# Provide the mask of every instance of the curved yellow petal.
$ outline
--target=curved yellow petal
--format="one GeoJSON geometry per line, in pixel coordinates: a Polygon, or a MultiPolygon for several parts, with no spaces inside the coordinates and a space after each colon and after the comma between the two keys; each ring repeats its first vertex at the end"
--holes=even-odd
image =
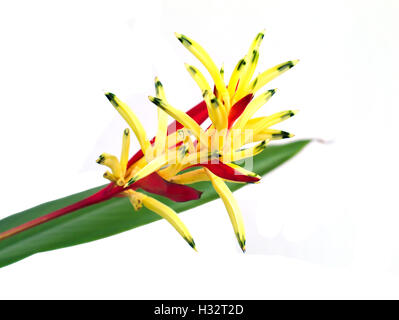
{"type": "Polygon", "coordinates": [[[117,157],[109,154],[107,153],[102,153],[96,161],[99,164],[104,165],[110,168],[112,172],[113,177],[117,180],[118,180],[123,177],[122,176],[122,170],[119,161],[117,157]]]}
{"type": "MultiPolygon", "coordinates": [[[[261,177],[261,176],[244,168],[240,166],[233,163],[227,163],[225,164],[231,167],[242,174],[251,177],[255,177],[259,179],[260,181],[261,177]]],[[[236,182],[235,180],[234,182],[236,182]]],[[[257,183],[256,181],[255,183],[257,183]]]]}
{"type": "Polygon", "coordinates": [[[262,106],[275,94],[276,90],[277,89],[271,89],[273,90],[269,90],[252,100],[245,109],[244,111],[234,124],[232,129],[237,129],[244,128],[246,124],[251,118],[258,109],[262,106]]]}
{"type": "Polygon", "coordinates": [[[250,92],[248,92],[249,83],[255,71],[259,56],[259,48],[264,36],[265,29],[262,32],[258,33],[254,40],[253,40],[247,53],[245,57],[239,61],[235,69],[229,82],[228,90],[231,100],[232,98],[231,105],[250,92]]]}
{"type": "Polygon", "coordinates": [[[151,197],[145,195],[142,199],[143,205],[163,218],[169,222],[194,250],[196,250],[195,243],[190,233],[185,225],[178,216],[175,211],[161,202],[151,197]]]}
{"type": "Polygon", "coordinates": [[[248,88],[250,85],[250,81],[255,71],[258,62],[259,56],[259,52],[256,50],[254,50],[248,58],[246,65],[246,67],[242,73],[237,89],[237,90],[232,101],[233,106],[236,101],[238,101],[243,97],[249,93],[248,88]]]}
{"type": "Polygon", "coordinates": [[[206,79],[203,75],[198,69],[191,65],[185,64],[187,70],[199,87],[207,106],[209,116],[212,122],[218,130],[222,130],[227,128],[227,113],[223,104],[219,100],[212,92],[212,90],[209,85],[206,79]]]}
{"type": "Polygon", "coordinates": [[[201,138],[204,134],[204,132],[200,126],[188,115],[184,112],[173,107],[169,104],[158,98],[153,97],[149,96],[150,101],[163,110],[180,123],[185,127],[191,131],[194,135],[201,143],[206,142],[201,138]]]}
{"type": "Polygon", "coordinates": [[[130,132],[128,128],[127,127],[124,131],[123,135],[122,148],[120,162],[120,164],[122,172],[122,176],[125,176],[126,171],[129,158],[130,138],[130,132]]]}
{"type": "Polygon", "coordinates": [[[139,192],[137,192],[133,190],[126,190],[125,193],[126,194],[134,209],[136,211],[142,208],[143,204],[143,200],[145,196],[145,195],[139,192]]]}
{"type": "Polygon", "coordinates": [[[208,82],[203,74],[195,67],[186,63],[185,64],[186,69],[197,84],[201,90],[202,94],[207,91],[212,91],[212,90],[208,82]]]}
{"type": "Polygon", "coordinates": [[[279,123],[292,117],[299,112],[297,111],[299,110],[285,110],[287,111],[282,111],[269,116],[262,117],[250,119],[246,124],[245,126],[245,130],[253,130],[255,134],[262,130],[264,130],[274,125],[279,123]]]}
{"type": "Polygon", "coordinates": [[[230,78],[228,85],[228,91],[230,98],[234,97],[235,93],[237,89],[237,85],[239,84],[239,81],[244,71],[246,63],[247,63],[245,57],[241,59],[240,59],[234,69],[230,78]]]}
{"type": "Polygon", "coordinates": [[[198,43],[191,39],[181,34],[175,33],[175,34],[178,39],[192,54],[198,58],[208,71],[214,81],[216,87],[228,109],[230,108],[230,98],[224,82],[219,70],[209,55],[198,43]]]}
{"type": "Polygon", "coordinates": [[[253,157],[258,154],[262,152],[266,147],[268,142],[268,139],[264,139],[262,142],[252,147],[247,148],[240,150],[227,153],[223,154],[221,161],[225,163],[227,162],[238,161],[249,157],[253,157]]]}
{"type": "MultiPolygon", "coordinates": [[[[158,128],[155,140],[154,151],[156,156],[160,155],[166,151],[166,143],[168,120],[168,116],[166,112],[160,108],[158,108],[158,128]]],[[[167,102],[165,94],[162,84],[156,76],[155,81],[156,96],[162,100],[167,102]]]]}
{"type": "Polygon", "coordinates": [[[108,171],[106,171],[103,175],[104,178],[108,180],[113,182],[117,182],[118,179],[110,172],[108,171]]]}
{"type": "Polygon", "coordinates": [[[288,132],[280,130],[270,129],[266,129],[254,134],[254,141],[258,141],[268,139],[273,140],[277,140],[291,138],[295,135],[288,132]]]}
{"type": "Polygon", "coordinates": [[[127,187],[139,180],[158,170],[162,167],[165,166],[168,162],[168,156],[165,154],[161,156],[156,158],[151,161],[141,169],[126,183],[125,187],[127,187]]]}
{"type": "Polygon", "coordinates": [[[291,60],[277,65],[267,70],[262,73],[252,81],[248,88],[249,92],[247,93],[254,93],[260,89],[269,82],[277,77],[294,66],[300,61],[298,60],[291,60]]]}
{"type": "Polygon", "coordinates": [[[146,133],[143,126],[137,117],[129,107],[112,93],[108,92],[104,94],[110,102],[121,115],[125,120],[131,128],[135,134],[139,142],[144,155],[151,153],[152,149],[150,142],[147,138],[146,133]]]}
{"type": "Polygon", "coordinates": [[[223,201],[229,215],[235,233],[239,244],[244,253],[245,251],[245,244],[246,242],[245,237],[245,233],[244,224],[241,212],[237,202],[232,193],[223,180],[215,175],[207,169],[205,169],[207,174],[210,179],[215,190],[223,201]]]}
{"type": "Polygon", "coordinates": [[[181,184],[192,184],[198,182],[205,181],[209,181],[209,178],[204,168],[194,170],[190,171],[177,175],[176,175],[169,179],[170,182],[181,184]]]}

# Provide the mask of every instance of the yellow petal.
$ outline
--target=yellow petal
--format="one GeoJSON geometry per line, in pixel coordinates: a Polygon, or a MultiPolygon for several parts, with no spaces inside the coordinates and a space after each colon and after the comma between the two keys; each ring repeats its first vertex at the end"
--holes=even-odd
{"type": "Polygon", "coordinates": [[[117,182],[118,179],[110,172],[108,171],[106,171],[103,175],[104,178],[113,182],[117,182]]]}
{"type": "Polygon", "coordinates": [[[151,197],[145,195],[142,199],[143,205],[163,218],[169,222],[194,250],[196,250],[194,241],[190,233],[187,228],[184,224],[180,219],[174,210],[157,200],[151,197]]]}
{"type": "Polygon", "coordinates": [[[228,91],[230,98],[234,97],[237,88],[237,84],[238,84],[243,72],[244,72],[245,66],[247,62],[246,61],[245,57],[241,59],[240,59],[234,69],[230,78],[228,86],[228,91]]]}
{"type": "MultiPolygon", "coordinates": [[[[154,151],[156,156],[160,155],[166,151],[166,143],[168,120],[168,116],[166,112],[160,108],[158,108],[158,128],[155,140],[154,151]]],[[[162,83],[160,82],[158,78],[155,78],[156,97],[166,102],[167,102],[162,83]]]]}
{"type": "Polygon", "coordinates": [[[188,115],[184,112],[177,109],[173,107],[169,104],[158,98],[153,97],[149,96],[150,101],[152,102],[160,108],[167,113],[177,121],[192,132],[197,139],[202,143],[205,143],[204,139],[200,139],[204,134],[204,132],[200,126],[188,115]]]}
{"type": "Polygon", "coordinates": [[[121,115],[125,120],[131,128],[135,134],[139,142],[144,155],[152,153],[152,148],[150,143],[146,136],[146,133],[141,123],[137,117],[130,108],[112,93],[108,92],[105,95],[111,103],[121,115]]]}
{"type": "Polygon", "coordinates": [[[207,91],[212,91],[212,90],[208,82],[202,73],[195,67],[191,65],[185,63],[185,65],[186,69],[197,84],[201,90],[202,94],[207,91]]]}
{"type": "Polygon", "coordinates": [[[130,132],[128,128],[127,127],[124,131],[123,135],[122,148],[120,162],[120,164],[122,172],[122,176],[125,176],[126,171],[129,158],[130,138],[130,132]]]}
{"type": "Polygon", "coordinates": [[[294,137],[294,135],[288,132],[280,130],[270,129],[266,129],[259,132],[254,135],[254,141],[258,141],[267,139],[274,140],[278,140],[283,139],[290,138],[294,137]]]}
{"type": "Polygon", "coordinates": [[[208,71],[214,81],[216,87],[228,109],[230,108],[230,98],[224,82],[218,69],[213,61],[208,54],[198,43],[191,39],[181,34],[175,33],[175,34],[178,39],[192,54],[198,58],[208,71]]]}
{"type": "Polygon", "coordinates": [[[205,181],[209,181],[209,177],[206,173],[204,168],[194,170],[190,171],[177,175],[176,175],[169,179],[170,182],[181,184],[192,184],[198,182],[205,181]]]}
{"type": "Polygon", "coordinates": [[[276,90],[277,89],[271,89],[273,90],[269,90],[252,100],[245,109],[244,111],[234,124],[232,129],[237,129],[244,128],[246,124],[258,109],[262,106],[275,94],[276,90]]]}
{"type": "Polygon", "coordinates": [[[292,60],[280,64],[273,67],[267,70],[262,73],[256,78],[253,80],[249,86],[250,93],[254,93],[260,89],[269,82],[286,71],[290,69],[294,66],[300,61],[298,60],[292,60]]]}
{"type": "Polygon", "coordinates": [[[299,110],[287,110],[285,111],[279,112],[269,116],[250,119],[245,126],[245,130],[253,130],[255,134],[262,130],[264,130],[272,126],[292,117],[299,112],[297,111],[299,110]]]}
{"type": "Polygon", "coordinates": [[[250,85],[250,81],[255,71],[258,61],[259,57],[259,53],[257,50],[253,50],[253,51],[246,61],[247,61],[244,70],[241,75],[238,87],[233,99],[232,104],[233,106],[235,102],[240,100],[241,98],[250,93],[248,89],[249,85],[250,85]]]}
{"type": "Polygon", "coordinates": [[[168,162],[168,155],[164,154],[164,155],[158,157],[149,162],[149,163],[137,172],[128,182],[125,186],[126,187],[141,179],[158,170],[162,167],[166,165],[168,162]]]}
{"type": "Polygon", "coordinates": [[[245,232],[243,220],[242,216],[241,211],[235,198],[234,198],[232,193],[223,180],[215,175],[207,169],[205,169],[207,174],[210,179],[215,190],[219,195],[222,200],[223,201],[229,215],[235,233],[241,249],[245,252],[245,232]]]}
{"type": "Polygon", "coordinates": [[[234,161],[238,161],[246,158],[253,157],[258,154],[262,152],[266,147],[269,139],[265,139],[265,140],[258,144],[252,147],[246,148],[241,150],[235,151],[229,153],[223,154],[222,161],[226,163],[234,161]]]}
{"type": "Polygon", "coordinates": [[[127,196],[133,207],[136,211],[142,208],[143,204],[143,200],[145,196],[144,194],[137,192],[133,190],[126,190],[125,192],[127,196]]]}
{"type": "MultiPolygon", "coordinates": [[[[260,181],[261,177],[259,175],[244,168],[240,166],[233,163],[227,163],[225,164],[231,167],[242,174],[250,177],[255,177],[259,179],[260,181]]],[[[233,181],[236,182],[238,181],[233,181]]]]}
{"type": "Polygon", "coordinates": [[[117,180],[121,179],[122,177],[122,170],[120,164],[118,160],[115,156],[105,153],[102,153],[96,161],[99,164],[104,165],[110,168],[112,172],[113,177],[117,180]]]}
{"type": "Polygon", "coordinates": [[[223,104],[219,100],[213,93],[206,79],[203,75],[198,69],[191,65],[185,64],[187,70],[199,87],[207,106],[209,116],[212,122],[218,130],[222,130],[227,128],[227,113],[223,104]]]}
{"type": "MultiPolygon", "coordinates": [[[[245,60],[246,64],[244,66],[240,79],[236,94],[234,96],[234,101],[237,101],[247,94],[249,83],[255,71],[257,64],[259,56],[259,48],[262,41],[264,37],[264,30],[257,34],[250,47],[246,56],[245,55],[245,60]]],[[[234,104],[234,102],[231,103],[234,104]]]]}

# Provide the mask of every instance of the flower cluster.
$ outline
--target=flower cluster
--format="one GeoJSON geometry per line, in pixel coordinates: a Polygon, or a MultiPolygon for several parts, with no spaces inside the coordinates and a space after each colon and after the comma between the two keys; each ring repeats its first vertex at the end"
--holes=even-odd
{"type": "Polygon", "coordinates": [[[263,151],[269,141],[293,137],[289,132],[269,128],[293,116],[297,112],[293,110],[283,111],[269,116],[253,118],[254,114],[276,93],[276,89],[267,90],[257,95],[258,91],[269,82],[295,65],[298,60],[284,62],[265,71],[253,79],[259,56],[259,47],[265,34],[261,31],[253,41],[247,53],[236,65],[227,84],[224,79],[224,69],[219,69],[205,50],[195,41],[181,34],[175,34],[178,39],[202,64],[209,73],[214,83],[213,89],[199,69],[191,65],[186,65],[187,70],[200,89],[203,99],[201,103],[186,113],[172,106],[167,100],[162,83],[156,77],[155,82],[156,95],[148,97],[158,108],[158,127],[156,137],[149,141],[143,127],[138,118],[129,107],[112,93],[105,93],[108,99],[133,131],[141,147],[140,151],[129,160],[130,131],[126,128],[123,134],[122,150],[120,159],[110,154],[102,154],[97,161],[111,169],[104,173],[104,177],[111,181],[116,188],[121,188],[121,195],[128,197],[136,211],[143,206],[165,218],[195,250],[194,241],[187,228],[175,212],[163,203],[143,193],[135,191],[139,188],[149,192],[162,195],[177,201],[186,201],[200,198],[200,193],[188,185],[202,181],[210,181],[213,187],[223,201],[230,218],[236,236],[241,249],[245,251],[245,233],[242,215],[237,202],[225,182],[246,183],[255,183],[260,180],[260,176],[236,164],[240,160],[250,158],[263,151]],[[212,124],[205,129],[200,126],[209,117],[212,124]],[[168,116],[176,120],[168,127],[168,116]]]}

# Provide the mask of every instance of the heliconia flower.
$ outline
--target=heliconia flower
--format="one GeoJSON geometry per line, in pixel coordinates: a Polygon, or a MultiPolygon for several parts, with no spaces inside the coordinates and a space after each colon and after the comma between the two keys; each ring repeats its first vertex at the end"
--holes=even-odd
{"type": "Polygon", "coordinates": [[[271,127],[295,115],[296,111],[288,110],[264,117],[253,118],[254,114],[276,93],[276,89],[268,90],[255,96],[266,84],[295,65],[299,60],[287,61],[263,72],[252,80],[259,57],[259,48],[265,33],[261,32],[254,39],[247,53],[236,65],[227,84],[224,79],[225,74],[224,67],[219,70],[207,52],[195,41],[181,34],[176,34],[179,41],[200,61],[210,74],[214,83],[210,85],[203,74],[196,67],[186,64],[187,70],[200,89],[203,99],[200,103],[185,113],[174,107],[167,101],[162,83],[156,77],[155,82],[155,97],[148,97],[158,108],[158,126],[156,136],[149,140],[142,124],[130,107],[112,93],[104,93],[107,98],[130,127],[123,132],[121,157],[105,153],[99,156],[96,162],[109,168],[103,175],[110,183],[98,192],[80,201],[0,233],[0,241],[11,236],[33,227],[82,208],[108,200],[114,197],[124,197],[128,199],[136,212],[143,206],[168,221],[193,249],[196,249],[194,241],[187,228],[173,209],[152,197],[136,190],[141,189],[149,193],[163,196],[175,201],[186,201],[200,199],[201,192],[187,185],[202,181],[209,181],[224,203],[233,227],[238,242],[244,253],[246,248],[245,229],[241,212],[237,202],[225,181],[237,183],[256,183],[260,181],[260,176],[236,164],[237,161],[252,157],[263,151],[271,140],[290,138],[292,134],[271,127]],[[129,159],[130,137],[131,128],[140,145],[140,150],[129,159]],[[205,129],[200,126],[209,117],[212,125],[205,129]],[[168,126],[168,116],[176,120],[168,126]]]}
{"type": "Polygon", "coordinates": [[[261,32],[254,39],[246,55],[239,61],[234,69],[227,85],[224,80],[224,67],[219,70],[207,52],[195,41],[181,34],[175,34],[178,39],[205,67],[214,81],[214,88],[208,83],[205,77],[196,67],[186,64],[186,69],[199,87],[207,108],[212,124],[205,130],[189,115],[177,109],[167,102],[162,93],[149,98],[158,108],[168,114],[184,126],[184,142],[179,146],[180,155],[172,165],[167,152],[161,157],[156,157],[132,177],[125,186],[129,186],[155,170],[165,179],[171,182],[182,184],[190,184],[201,181],[210,181],[224,203],[229,214],[239,245],[245,251],[245,235],[243,221],[240,209],[225,181],[244,183],[251,183],[260,181],[260,176],[233,163],[240,160],[253,156],[263,151],[269,141],[288,138],[294,136],[287,132],[269,128],[272,126],[295,115],[296,111],[290,110],[277,113],[266,117],[252,118],[258,109],[263,105],[276,93],[276,89],[268,90],[254,97],[256,93],[269,82],[295,65],[299,60],[287,61],[265,71],[252,80],[259,57],[259,48],[265,33],[261,32]],[[195,167],[200,168],[186,172],[182,171],[195,167]],[[253,146],[248,145],[254,142],[258,143],[253,146]]]}

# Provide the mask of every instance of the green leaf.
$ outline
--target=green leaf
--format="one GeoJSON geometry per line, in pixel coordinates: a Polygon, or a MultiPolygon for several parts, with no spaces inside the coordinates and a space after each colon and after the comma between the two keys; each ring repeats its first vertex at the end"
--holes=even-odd
{"type": "MultiPolygon", "coordinates": [[[[117,198],[87,207],[45,223],[15,235],[0,242],[0,268],[36,253],[62,248],[100,239],[144,225],[160,219],[158,215],[144,208],[137,212],[133,210],[128,200],[124,198],[117,198]]],[[[94,193],[104,186],[102,186],[55,200],[38,206],[0,220],[0,233],[53,211],[78,201],[94,193]]],[[[254,171],[260,175],[264,175],[289,159],[297,153],[310,142],[308,139],[295,142],[267,147],[262,153],[254,157],[254,171]]],[[[197,189],[203,191],[201,199],[185,202],[177,203],[161,197],[154,196],[172,208],[177,212],[181,212],[213,200],[218,197],[209,182],[202,182],[192,185],[197,189]]],[[[227,183],[233,192],[246,184],[227,183]]]]}

